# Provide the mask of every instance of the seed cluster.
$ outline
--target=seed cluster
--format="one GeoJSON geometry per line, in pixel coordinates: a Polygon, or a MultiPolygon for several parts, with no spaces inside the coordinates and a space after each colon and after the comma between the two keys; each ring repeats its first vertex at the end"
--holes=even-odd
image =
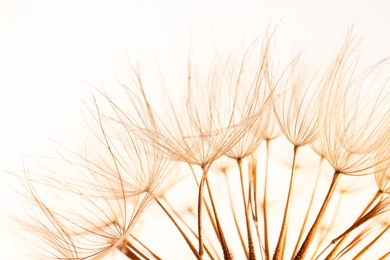
{"type": "Polygon", "coordinates": [[[154,81],[143,75],[142,67],[129,64],[126,78],[118,78],[117,85],[100,92],[97,88],[91,98],[85,102],[90,114],[88,125],[92,136],[82,153],[69,151],[62,147],[60,159],[46,159],[40,172],[26,170],[24,182],[33,212],[29,232],[38,238],[39,257],[62,259],[99,259],[117,254],[129,259],[350,259],[385,259],[390,256],[389,250],[380,246],[388,240],[389,223],[386,218],[389,207],[390,121],[390,59],[384,59],[367,68],[361,68],[356,50],[359,44],[349,31],[339,51],[329,63],[315,69],[308,61],[304,52],[295,54],[290,63],[281,68],[274,55],[272,32],[247,47],[221,53],[207,66],[197,66],[195,57],[189,56],[185,75],[180,75],[178,80],[171,82],[163,76],[154,81]]]}

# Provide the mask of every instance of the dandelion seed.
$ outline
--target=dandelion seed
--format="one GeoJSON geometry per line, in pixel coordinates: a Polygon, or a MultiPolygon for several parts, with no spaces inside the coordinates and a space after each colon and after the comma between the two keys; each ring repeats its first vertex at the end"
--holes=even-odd
{"type": "Polygon", "coordinates": [[[292,61],[289,68],[290,72],[284,72],[284,78],[277,80],[275,89],[273,93],[272,103],[275,115],[280,128],[284,135],[294,146],[293,164],[290,182],[290,186],[286,203],[285,212],[278,242],[273,259],[282,259],[284,250],[287,228],[287,223],[289,215],[289,207],[291,199],[292,190],[292,186],[296,169],[295,164],[298,148],[311,143],[317,138],[318,116],[320,89],[320,79],[317,81],[318,75],[315,73],[307,75],[307,73],[300,63],[301,56],[292,61]]]}
{"type": "Polygon", "coordinates": [[[101,148],[99,152],[88,153],[92,158],[82,156],[72,153],[75,157],[73,164],[70,158],[66,158],[54,160],[57,166],[63,164],[62,170],[68,169],[65,173],[55,169],[51,171],[47,165],[39,171],[39,176],[34,177],[26,170],[27,189],[36,206],[33,214],[38,226],[43,231],[37,234],[44,243],[48,245],[47,254],[59,259],[96,259],[112,253],[117,249],[132,259],[137,255],[141,257],[143,253],[133,245],[130,234],[139,217],[151,200],[151,195],[156,194],[172,169],[173,166],[165,156],[159,151],[143,141],[135,138],[130,132],[120,130],[126,130],[123,126],[117,125],[111,129],[116,136],[110,137],[109,127],[102,122],[99,109],[96,122],[101,134],[96,134],[98,146],[93,149],[101,148]]]}
{"type": "Polygon", "coordinates": [[[346,39],[343,47],[330,70],[329,76],[325,83],[321,100],[322,106],[320,115],[319,136],[321,152],[335,171],[331,186],[316,220],[296,258],[301,260],[305,255],[327,206],[336,184],[341,174],[347,174],[356,175],[369,173],[374,165],[375,152],[380,146],[389,122],[390,100],[388,89],[388,75],[383,75],[384,69],[389,61],[385,60],[379,62],[360,74],[356,74],[358,59],[353,57],[353,39],[350,33],[346,39]],[[369,89],[375,94],[371,97],[363,94],[369,89]]]}

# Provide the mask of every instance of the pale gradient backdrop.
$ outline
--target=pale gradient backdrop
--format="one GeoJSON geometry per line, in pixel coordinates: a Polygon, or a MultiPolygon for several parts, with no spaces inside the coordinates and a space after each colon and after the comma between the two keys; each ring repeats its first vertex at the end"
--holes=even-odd
{"type": "MultiPolygon", "coordinates": [[[[22,169],[22,155],[39,154],[50,154],[50,138],[66,145],[82,137],[82,99],[88,97],[89,89],[80,79],[99,85],[99,78],[108,83],[115,71],[116,64],[127,56],[134,60],[148,58],[164,61],[167,56],[184,53],[192,42],[200,56],[211,53],[217,48],[250,41],[263,34],[268,25],[274,26],[279,23],[276,38],[280,57],[288,59],[292,49],[307,49],[313,59],[324,60],[337,49],[349,25],[353,24],[362,41],[363,61],[369,63],[390,55],[390,2],[386,0],[328,0],[324,1],[304,0],[257,0],[151,0],[147,1],[121,0],[0,0],[0,169],[13,171],[22,169]]],[[[0,195],[1,204],[0,235],[1,259],[22,259],[15,247],[17,243],[4,216],[13,208],[12,196],[0,195]]],[[[9,181],[6,174],[1,173],[2,186],[9,181]]]]}

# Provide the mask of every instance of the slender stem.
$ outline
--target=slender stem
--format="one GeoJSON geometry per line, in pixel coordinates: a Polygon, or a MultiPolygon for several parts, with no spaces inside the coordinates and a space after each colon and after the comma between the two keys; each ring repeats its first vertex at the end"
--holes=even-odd
{"type": "Polygon", "coordinates": [[[319,212],[316,219],[311,228],[297,255],[294,258],[294,260],[300,260],[304,259],[305,256],[314,237],[316,233],[327,207],[334,192],[339,179],[340,179],[341,175],[341,173],[337,171],[335,171],[329,190],[326,196],[319,212]]]}
{"type": "MultiPolygon", "coordinates": [[[[136,253],[141,257],[143,257],[140,259],[149,259],[148,257],[139,250],[132,244],[130,243],[128,239],[126,239],[123,241],[123,245],[132,250],[136,253]]],[[[161,258],[158,257],[156,258],[161,260],[161,258]]],[[[131,258],[132,260],[135,258],[131,258]]]]}
{"type": "Polygon", "coordinates": [[[228,247],[226,241],[222,228],[220,223],[215,205],[214,199],[213,198],[211,189],[208,178],[206,178],[206,183],[210,199],[214,215],[218,231],[218,237],[221,244],[225,260],[231,260],[232,258],[228,247]]]}
{"type": "Polygon", "coordinates": [[[360,243],[369,235],[370,231],[373,231],[368,227],[370,226],[367,226],[355,236],[350,243],[346,246],[339,252],[337,254],[334,258],[335,259],[339,259],[342,257],[354,248],[360,243]]]}
{"type": "Polygon", "coordinates": [[[265,256],[266,260],[270,260],[269,245],[268,225],[267,212],[267,195],[268,179],[269,163],[270,143],[270,139],[266,139],[266,152],[265,173],[264,185],[263,202],[263,206],[262,204],[263,210],[263,216],[264,230],[265,256]]]}
{"type": "Polygon", "coordinates": [[[196,257],[198,257],[198,253],[196,250],[195,246],[193,245],[188,237],[179,225],[175,219],[161,203],[155,196],[154,198],[157,203],[174,224],[182,236],[185,240],[188,245],[195,256],[196,257]]]}
{"type": "Polygon", "coordinates": [[[261,236],[260,234],[258,222],[254,222],[255,227],[256,231],[256,234],[258,238],[258,242],[260,250],[261,255],[261,259],[264,259],[265,255],[264,257],[264,251],[265,253],[264,247],[261,241],[261,236]]]}
{"type": "MultiPolygon", "coordinates": [[[[117,248],[123,255],[132,260],[136,260],[149,259],[148,257],[139,250],[133,245],[130,243],[128,239],[124,239],[122,243],[117,246],[117,248]]],[[[153,255],[157,257],[155,258],[161,260],[160,258],[153,254],[153,255]]]]}
{"type": "Polygon", "coordinates": [[[255,229],[257,237],[261,255],[261,259],[264,259],[265,250],[262,241],[259,228],[258,219],[259,214],[258,213],[258,201],[257,196],[258,198],[257,183],[257,155],[256,153],[252,153],[250,157],[249,156],[250,159],[248,167],[249,179],[249,202],[248,200],[249,205],[252,215],[252,219],[255,226],[255,229]]]}
{"type": "Polygon", "coordinates": [[[248,206],[247,199],[245,193],[244,181],[243,174],[242,165],[242,161],[241,159],[237,159],[237,163],[239,168],[241,185],[242,195],[244,206],[246,220],[247,234],[248,242],[249,256],[249,260],[254,260],[256,259],[255,252],[252,235],[251,228],[251,222],[250,222],[248,206]]]}
{"type": "Polygon", "coordinates": [[[390,251],[389,251],[386,253],[380,258],[377,260],[385,260],[389,258],[390,256],[390,251]]]}
{"type": "Polygon", "coordinates": [[[317,174],[314,187],[312,192],[310,201],[303,224],[302,225],[298,239],[293,252],[292,257],[294,257],[298,251],[300,243],[303,238],[303,234],[306,228],[307,223],[310,215],[314,200],[318,185],[322,166],[323,163],[325,158],[323,157],[321,157],[317,174]]]}
{"type": "Polygon", "coordinates": [[[389,224],[377,237],[373,240],[363,249],[353,258],[353,260],[357,260],[361,259],[362,255],[367,252],[370,248],[371,246],[375,244],[377,240],[379,240],[381,236],[382,236],[389,230],[390,226],[389,224]]]}
{"type": "MultiPolygon", "coordinates": [[[[218,239],[220,239],[219,236],[219,234],[216,222],[215,221],[213,215],[209,206],[205,198],[203,196],[203,199],[209,219],[210,220],[216,235],[217,235],[218,239]]],[[[197,185],[199,190],[200,183],[199,185],[199,183],[196,176],[194,169],[193,169],[192,165],[189,164],[192,174],[197,185]]]]}
{"type": "Polygon", "coordinates": [[[240,240],[247,259],[249,258],[249,254],[246,248],[245,242],[240,228],[238,222],[237,215],[233,202],[231,189],[229,184],[229,180],[226,172],[224,172],[225,179],[228,190],[228,195],[229,199],[230,207],[232,211],[233,216],[236,228],[239,235],[240,240]]]}
{"type": "Polygon", "coordinates": [[[204,185],[207,178],[207,174],[210,166],[210,164],[208,165],[203,165],[201,166],[202,170],[202,175],[201,180],[199,185],[198,204],[198,240],[199,244],[198,255],[198,259],[201,260],[203,259],[204,250],[203,249],[203,242],[202,227],[203,229],[202,222],[202,203],[204,196],[203,197],[204,189],[204,185]]]}
{"type": "Polygon", "coordinates": [[[126,246],[122,244],[120,245],[118,245],[117,248],[122,254],[131,260],[141,260],[141,258],[136,255],[131,249],[126,246]]]}
{"type": "MultiPolygon", "coordinates": [[[[331,245],[336,244],[336,245],[328,255],[325,259],[330,260],[328,259],[333,259],[342,244],[348,236],[349,235],[349,231],[347,234],[346,232],[343,236],[339,236],[339,237],[331,241],[327,248],[329,248],[331,245]]],[[[373,197],[362,212],[357,219],[356,219],[354,223],[355,223],[365,215],[374,203],[379,197],[382,193],[379,191],[377,191],[373,197]]]]}
{"type": "MultiPolygon", "coordinates": [[[[218,250],[214,247],[215,243],[212,243],[209,239],[209,238],[206,233],[205,237],[204,235],[204,240],[208,240],[209,243],[206,245],[207,244],[203,244],[205,251],[208,255],[209,253],[210,259],[220,259],[218,250]],[[211,251],[216,256],[214,257],[212,256],[211,251]]],[[[191,209],[189,209],[188,211],[197,221],[197,212],[196,212],[191,209]]],[[[198,240],[198,233],[194,231],[193,233],[196,239],[198,240]]]]}
{"type": "Polygon", "coordinates": [[[339,210],[342,204],[343,199],[345,192],[341,192],[331,221],[330,223],[331,223],[327,228],[326,232],[324,234],[320,234],[320,238],[321,237],[318,243],[317,242],[317,247],[314,253],[313,252],[313,257],[317,257],[314,259],[319,259],[320,256],[326,251],[328,247],[325,248],[318,256],[316,256],[323,243],[328,236],[333,227],[335,223],[336,217],[338,216],[339,210]]]}
{"type": "Polygon", "coordinates": [[[162,259],[158,256],[150,249],[139,240],[135,237],[133,235],[129,234],[129,235],[132,239],[138,243],[153,256],[155,259],[160,260],[162,259]]]}
{"type": "Polygon", "coordinates": [[[285,245],[287,230],[287,222],[289,215],[289,211],[290,203],[292,195],[292,190],[295,172],[296,166],[296,159],[299,146],[294,146],[293,157],[292,169],[288,194],[285,208],[283,220],[279,237],[275,252],[273,256],[273,260],[281,260],[283,257],[283,249],[285,245]]]}
{"type": "Polygon", "coordinates": [[[254,222],[258,222],[258,217],[257,196],[257,158],[255,153],[253,153],[249,158],[248,168],[249,184],[248,194],[249,194],[248,202],[252,213],[252,218],[254,222]]]}
{"type": "MultiPolygon", "coordinates": [[[[162,199],[169,209],[170,210],[174,213],[176,218],[181,221],[196,238],[197,240],[198,238],[197,233],[186,223],[182,217],[170,204],[164,197],[160,198],[162,199]]],[[[206,252],[209,256],[211,260],[213,260],[215,259],[212,254],[210,250],[205,244],[204,247],[206,252]]],[[[211,243],[211,247],[214,253],[217,254],[215,249],[212,245],[214,245],[211,243]]],[[[192,214],[195,218],[196,216],[193,211],[189,212],[192,213],[192,214]]],[[[195,253],[198,254],[198,253],[199,252],[195,253]]]]}

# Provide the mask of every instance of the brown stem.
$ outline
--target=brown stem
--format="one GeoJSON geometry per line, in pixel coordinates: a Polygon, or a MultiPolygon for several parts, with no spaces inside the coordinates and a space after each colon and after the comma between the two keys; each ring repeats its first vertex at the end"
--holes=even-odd
{"type": "Polygon", "coordinates": [[[337,183],[341,176],[341,172],[335,171],[329,190],[327,194],[319,212],[316,219],[311,228],[297,255],[294,258],[294,260],[300,260],[304,259],[305,256],[314,237],[319,227],[324,214],[336,187],[337,183]]]}
{"type": "Polygon", "coordinates": [[[373,240],[363,249],[352,259],[355,260],[359,260],[362,256],[365,253],[369,250],[371,246],[375,244],[378,239],[382,236],[389,230],[390,226],[389,224],[377,237],[373,240]]]}
{"type": "Polygon", "coordinates": [[[264,230],[265,256],[266,260],[270,260],[269,245],[268,227],[267,210],[267,189],[269,164],[270,142],[268,138],[266,141],[266,154],[265,173],[264,185],[263,202],[263,206],[262,204],[263,210],[263,216],[264,230]]]}
{"type": "MultiPolygon", "coordinates": [[[[344,241],[348,237],[349,233],[346,233],[342,236],[340,236],[332,241],[328,246],[327,248],[329,248],[331,245],[336,244],[336,245],[328,255],[325,259],[330,260],[328,259],[333,259],[339,249],[344,241]]],[[[374,203],[379,197],[382,193],[379,191],[378,190],[365,208],[359,216],[355,221],[354,223],[355,223],[365,215],[374,203]]]]}
{"type": "Polygon", "coordinates": [[[202,175],[201,180],[199,185],[198,204],[198,243],[199,247],[198,252],[198,260],[202,260],[203,258],[204,251],[203,246],[203,242],[202,227],[203,229],[202,222],[202,203],[204,196],[203,197],[204,189],[204,185],[207,178],[207,174],[210,166],[210,164],[208,165],[203,165],[201,166],[202,170],[202,175]]]}
{"type": "Polygon", "coordinates": [[[132,260],[136,260],[149,259],[148,257],[135,247],[127,240],[129,239],[124,239],[122,244],[119,244],[117,247],[118,250],[124,255],[128,258],[132,260]]]}
{"type": "Polygon", "coordinates": [[[285,245],[287,230],[287,225],[289,213],[289,208],[292,195],[292,189],[296,166],[296,159],[299,146],[294,146],[293,157],[292,169],[288,194],[285,208],[283,220],[279,237],[275,252],[273,256],[273,260],[281,260],[283,257],[283,249],[285,245]]]}
{"type": "Polygon", "coordinates": [[[214,215],[217,227],[218,233],[218,237],[221,244],[225,260],[231,260],[232,258],[229,249],[227,245],[223,231],[219,220],[212,193],[208,178],[206,178],[206,183],[210,199],[214,215]]]}
{"type": "Polygon", "coordinates": [[[353,249],[357,247],[359,243],[360,243],[365,239],[366,239],[370,232],[371,231],[369,226],[367,226],[355,236],[350,243],[346,246],[339,252],[337,254],[334,258],[335,259],[341,259],[342,257],[353,249]]]}
{"type": "Polygon", "coordinates": [[[261,238],[258,221],[258,201],[257,196],[258,198],[257,183],[257,155],[258,154],[255,153],[251,154],[249,163],[248,167],[249,179],[249,201],[248,201],[251,213],[252,213],[252,219],[254,224],[260,250],[261,255],[261,259],[264,259],[265,250],[261,238]]]}
{"type": "Polygon", "coordinates": [[[247,234],[248,242],[249,256],[249,260],[254,260],[256,259],[255,252],[252,235],[251,228],[251,222],[250,222],[248,206],[247,199],[245,193],[244,181],[243,174],[242,165],[242,161],[241,159],[237,159],[237,163],[239,168],[240,176],[241,187],[245,213],[246,220],[247,234]]]}
{"type": "Polygon", "coordinates": [[[321,247],[326,238],[327,238],[335,223],[336,217],[338,216],[339,210],[342,204],[343,199],[345,192],[341,192],[341,193],[338,199],[336,207],[331,220],[330,222],[331,224],[329,225],[324,233],[325,234],[320,233],[320,237],[321,237],[316,247],[317,247],[313,254],[313,258],[314,256],[316,260],[326,251],[328,247],[326,247],[317,257],[317,253],[321,247]]]}
{"type": "Polygon", "coordinates": [[[314,188],[311,194],[311,197],[304,221],[302,225],[298,239],[293,252],[292,257],[293,258],[296,254],[298,252],[299,246],[303,237],[303,234],[306,228],[307,223],[310,215],[314,200],[315,196],[319,181],[320,174],[321,172],[322,164],[325,158],[323,157],[321,157],[317,174],[315,182],[314,188]]]}
{"type": "Polygon", "coordinates": [[[390,255],[390,251],[386,253],[380,258],[377,260],[384,260],[389,259],[390,255]]]}
{"type": "MultiPolygon", "coordinates": [[[[191,233],[192,234],[198,239],[198,237],[197,232],[196,232],[186,223],[182,217],[170,204],[164,197],[160,198],[162,199],[169,209],[170,210],[174,213],[175,216],[174,217],[181,221],[191,233]]],[[[215,259],[212,254],[210,249],[205,245],[204,246],[205,252],[207,253],[211,260],[215,260],[215,259]]],[[[215,248],[212,247],[212,243],[211,246],[211,248],[215,254],[217,254],[215,248]]],[[[197,216],[195,214],[191,214],[195,217],[197,216]]],[[[198,252],[196,252],[196,255],[198,255],[198,252]]],[[[192,211],[189,213],[193,213],[192,211]]]]}
{"type": "MultiPolygon", "coordinates": [[[[220,239],[219,237],[217,225],[214,219],[213,215],[209,206],[205,198],[203,198],[203,200],[207,213],[208,218],[209,216],[209,220],[210,220],[216,235],[217,235],[218,239],[220,239]]],[[[192,165],[189,164],[192,174],[196,183],[198,187],[198,190],[200,185],[198,181],[194,170],[192,166],[192,165]]]]}
{"type": "Polygon", "coordinates": [[[134,236],[130,234],[129,235],[130,237],[139,244],[155,258],[153,259],[160,260],[162,259],[158,256],[150,249],[143,243],[134,236]]]}
{"type": "Polygon", "coordinates": [[[120,245],[118,245],[117,248],[122,254],[131,260],[141,260],[141,258],[140,258],[131,250],[126,246],[122,244],[120,245]]]}
{"type": "Polygon", "coordinates": [[[229,184],[229,180],[226,172],[224,172],[225,179],[228,190],[228,195],[229,199],[230,207],[232,211],[233,216],[236,228],[240,238],[241,244],[246,255],[247,260],[249,257],[248,250],[247,252],[246,247],[244,239],[240,228],[238,223],[237,214],[234,208],[235,208],[233,202],[231,189],[229,184]]]}
{"type": "Polygon", "coordinates": [[[188,245],[195,256],[196,257],[198,257],[198,253],[188,237],[179,225],[175,219],[161,203],[156,197],[154,198],[157,203],[174,224],[182,236],[185,240],[188,245]]]}

